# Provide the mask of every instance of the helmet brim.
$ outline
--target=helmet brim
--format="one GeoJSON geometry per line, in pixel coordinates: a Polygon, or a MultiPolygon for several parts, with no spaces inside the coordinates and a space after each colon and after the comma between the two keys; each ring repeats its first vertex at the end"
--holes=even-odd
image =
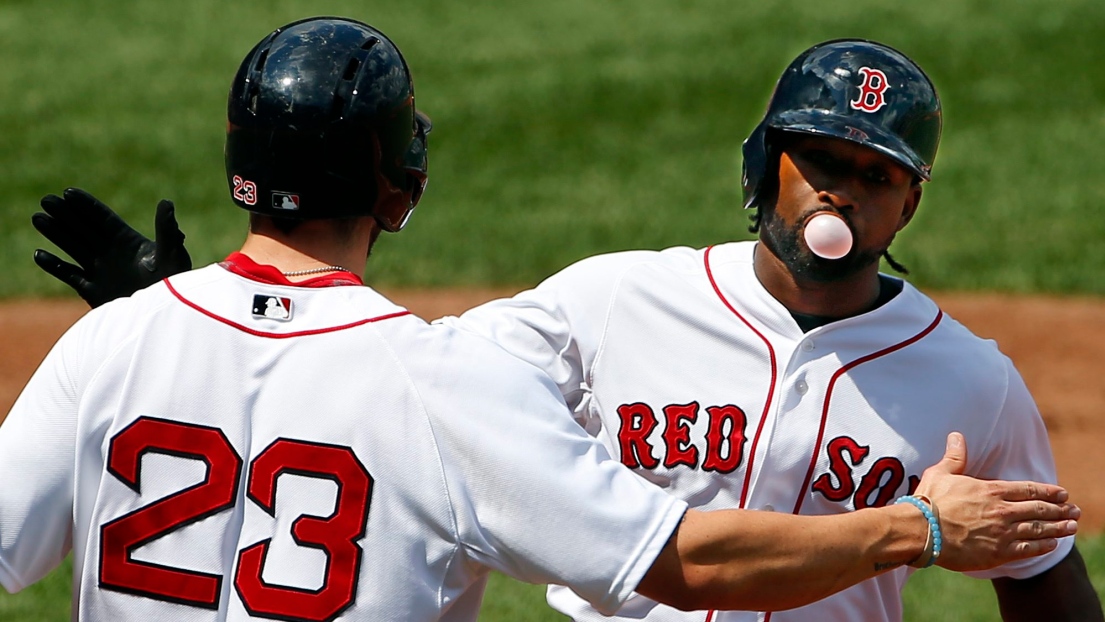
{"type": "Polygon", "coordinates": [[[853,116],[846,117],[822,110],[794,110],[781,112],[768,119],[767,126],[778,130],[833,137],[854,142],[875,150],[889,157],[914,173],[925,181],[931,181],[931,167],[901,138],[884,130],[878,126],[853,116]]]}

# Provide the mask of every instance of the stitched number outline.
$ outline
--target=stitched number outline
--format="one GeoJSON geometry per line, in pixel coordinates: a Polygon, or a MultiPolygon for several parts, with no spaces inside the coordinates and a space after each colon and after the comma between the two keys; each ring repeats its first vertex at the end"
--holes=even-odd
{"type": "Polygon", "coordinates": [[[234,198],[241,201],[246,204],[252,206],[257,204],[257,188],[254,182],[246,180],[236,174],[232,179],[233,185],[233,194],[234,198]]]}
{"type": "Polygon", "coordinates": [[[328,558],[326,577],[322,587],[316,591],[269,585],[261,577],[271,538],[240,551],[235,586],[243,602],[252,615],[272,618],[319,621],[333,619],[354,602],[361,559],[362,550],[356,543],[365,533],[372,481],[368,472],[348,447],[314,444],[279,438],[251,463],[248,497],[271,515],[275,515],[276,482],[284,473],[331,479],[338,485],[337,506],[331,517],[300,516],[292,525],[292,534],[298,545],[324,550],[328,558]]]}
{"type": "MultiPolygon", "coordinates": [[[[142,456],[151,452],[201,461],[207,466],[204,481],[174,493],[103,525],[100,530],[99,584],[102,588],[206,609],[218,609],[223,576],[133,560],[134,550],[191,524],[235,506],[243,461],[220,429],[143,416],[110,439],[107,471],[137,493],[141,492],[142,456]]],[[[362,550],[356,543],[365,533],[373,480],[351,448],[279,438],[252,461],[247,486],[248,498],[270,515],[275,515],[276,488],[280,475],[289,474],[332,480],[338,487],[336,507],[330,517],[301,516],[292,523],[292,536],[298,545],[322,550],[327,556],[326,577],[318,591],[271,585],[263,582],[262,573],[271,539],[261,541],[239,552],[239,562],[234,582],[238,595],[252,615],[283,620],[317,622],[332,620],[355,602],[362,550]]]]}

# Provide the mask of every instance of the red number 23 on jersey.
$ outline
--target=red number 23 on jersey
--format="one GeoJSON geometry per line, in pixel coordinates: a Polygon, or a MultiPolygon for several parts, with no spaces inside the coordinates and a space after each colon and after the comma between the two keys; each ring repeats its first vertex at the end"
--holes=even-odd
{"type": "MultiPolygon", "coordinates": [[[[215,428],[143,416],[112,438],[109,449],[108,472],[139,493],[142,455],[151,452],[201,460],[208,466],[204,481],[168,496],[103,525],[100,531],[100,587],[201,608],[218,609],[223,576],[163,566],[131,559],[134,550],[183,527],[233,507],[237,497],[242,461],[222,431],[215,428]]],[[[326,574],[322,587],[316,591],[268,584],[261,577],[271,540],[260,541],[240,551],[233,585],[250,615],[277,619],[321,622],[334,619],[354,602],[362,552],[356,542],[364,536],[373,480],[351,448],[279,438],[252,460],[247,487],[248,498],[271,515],[275,515],[276,482],[284,473],[334,480],[339,486],[335,511],[328,517],[301,516],[292,523],[292,534],[299,545],[319,549],[327,555],[326,574]]]]}

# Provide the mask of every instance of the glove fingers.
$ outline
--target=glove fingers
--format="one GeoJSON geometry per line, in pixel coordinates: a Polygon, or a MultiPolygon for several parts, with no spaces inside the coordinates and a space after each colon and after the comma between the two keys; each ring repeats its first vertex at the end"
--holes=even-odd
{"type": "Polygon", "coordinates": [[[85,215],[90,222],[101,222],[116,214],[109,207],[94,196],[87,192],[79,188],[69,187],[63,193],[65,202],[73,206],[74,209],[85,215]]]}
{"type": "Polygon", "coordinates": [[[119,238],[124,237],[130,238],[140,235],[113,210],[94,196],[79,188],[68,188],[64,193],[66,201],[74,203],[86,217],[89,224],[93,226],[98,226],[102,232],[119,238]]]}
{"type": "Polygon", "coordinates": [[[64,198],[49,193],[40,200],[40,204],[45,214],[54,219],[56,227],[65,227],[71,229],[79,230],[85,226],[85,215],[79,210],[74,210],[72,204],[66,202],[64,198]]]}
{"type": "Polygon", "coordinates": [[[191,266],[191,259],[183,244],[185,237],[175,217],[175,206],[171,200],[161,200],[157,207],[155,219],[155,235],[157,250],[157,256],[156,260],[158,272],[165,276],[182,271],[190,270],[191,266]]]}
{"type": "Polygon", "coordinates": [[[155,217],[155,238],[159,251],[168,250],[182,246],[185,237],[179,226],[175,216],[175,206],[171,200],[161,200],[157,205],[155,217]]]}
{"type": "Polygon", "coordinates": [[[67,188],[61,198],[54,195],[46,195],[40,202],[44,210],[64,227],[85,238],[90,249],[102,249],[117,243],[136,239],[141,236],[116,214],[112,209],[92,195],[78,188],[67,188]]]}
{"type": "Polygon", "coordinates": [[[87,300],[86,295],[89,289],[90,284],[86,278],[83,270],[77,266],[66,262],[49,252],[39,249],[34,252],[33,258],[36,264],[47,273],[61,281],[76,291],[80,295],[87,300]]]}
{"type": "Polygon", "coordinates": [[[66,226],[67,222],[54,217],[46,213],[39,212],[32,215],[31,219],[33,227],[43,236],[62,250],[82,266],[90,267],[95,257],[94,249],[89,245],[87,238],[71,226],[66,226]]]}
{"type": "Polygon", "coordinates": [[[40,204],[46,213],[64,222],[69,226],[76,228],[90,226],[103,220],[102,208],[106,207],[92,196],[75,188],[68,188],[61,197],[50,193],[41,199],[40,204]]]}

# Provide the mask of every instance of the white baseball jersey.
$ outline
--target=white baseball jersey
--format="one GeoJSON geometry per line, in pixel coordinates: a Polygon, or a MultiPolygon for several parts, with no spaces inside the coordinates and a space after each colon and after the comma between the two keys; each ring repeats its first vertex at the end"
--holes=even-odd
{"type": "Polygon", "coordinates": [[[35,374],[1,428],[0,432],[0,584],[14,592],[43,577],[73,549],[74,615],[88,621],[175,620],[194,622],[272,618],[284,620],[475,621],[490,568],[529,582],[566,584],[600,610],[613,611],[630,595],[680,521],[687,506],[623,468],[573,421],[558,391],[545,375],[474,335],[426,323],[365,286],[352,286],[349,273],[293,287],[275,271],[236,254],[224,263],[185,273],[88,313],[61,339],[35,374]]]}
{"type": "MultiPolygon", "coordinates": [[[[886,504],[915,489],[924,469],[942,459],[947,433],[960,430],[968,441],[969,473],[978,477],[1055,482],[1055,472],[1045,427],[1020,376],[994,343],[977,338],[906,282],[898,295],[876,310],[803,333],[787,310],[762,287],[752,269],[753,241],[696,250],[688,248],[617,253],[585,259],[512,299],[492,302],[442,322],[480,333],[550,374],[583,426],[637,473],[701,509],[740,508],[807,514],[830,514],[886,504]]],[[[680,622],[901,620],[900,591],[911,570],[903,567],[799,610],[773,613],[680,612],[635,594],[614,620],[680,622]]],[[[1073,547],[1069,537],[1053,553],[975,576],[1028,578],[1059,562],[1073,547]]],[[[576,620],[606,620],[571,592],[552,587],[548,602],[576,620]]]]}

